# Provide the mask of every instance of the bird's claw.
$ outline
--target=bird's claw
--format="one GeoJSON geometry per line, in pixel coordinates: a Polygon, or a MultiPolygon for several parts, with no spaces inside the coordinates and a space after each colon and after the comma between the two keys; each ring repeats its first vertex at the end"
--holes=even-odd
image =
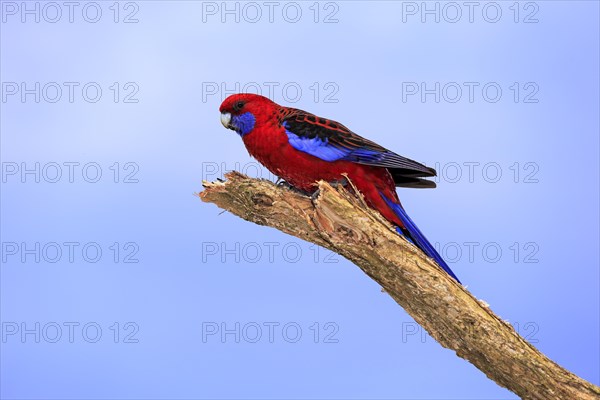
{"type": "Polygon", "coordinates": [[[341,179],[329,182],[330,186],[334,187],[332,188],[344,187],[348,186],[349,183],[347,179],[345,178],[343,178],[341,179]]]}
{"type": "Polygon", "coordinates": [[[286,181],[281,178],[278,178],[277,182],[276,180],[276,185],[279,187],[281,187],[289,189],[294,189],[294,187],[286,181]]]}
{"type": "Polygon", "coordinates": [[[317,189],[310,195],[311,201],[312,202],[314,203],[317,199],[319,197],[320,191],[321,190],[317,189]]]}
{"type": "Polygon", "coordinates": [[[304,195],[309,195],[310,193],[296,187],[292,185],[286,181],[281,178],[277,178],[279,179],[275,182],[278,187],[287,189],[298,193],[304,195]]]}

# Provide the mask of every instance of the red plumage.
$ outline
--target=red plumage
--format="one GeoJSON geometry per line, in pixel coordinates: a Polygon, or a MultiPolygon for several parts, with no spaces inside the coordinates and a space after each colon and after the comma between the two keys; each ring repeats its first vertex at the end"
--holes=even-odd
{"type": "Polygon", "coordinates": [[[251,112],[255,119],[255,123],[251,132],[241,137],[249,153],[274,174],[280,177],[293,186],[312,193],[316,188],[316,182],[322,180],[331,182],[343,180],[345,173],[363,195],[367,204],[378,211],[392,223],[404,229],[403,223],[381,197],[380,192],[393,201],[400,204],[395,188],[395,183],[390,173],[386,168],[370,166],[347,161],[326,161],[314,156],[296,149],[290,145],[285,129],[282,125],[283,118],[298,110],[281,106],[264,97],[250,94],[239,94],[228,97],[222,104],[220,108],[221,112],[235,113],[234,106],[237,102],[244,102],[243,112],[251,112]]]}
{"type": "Polygon", "coordinates": [[[364,197],[367,204],[382,214],[388,221],[397,226],[398,231],[418,247],[452,277],[460,282],[439,254],[406,213],[399,201],[395,188],[399,186],[420,188],[435,187],[435,183],[421,178],[435,176],[435,170],[399,155],[375,143],[356,134],[338,122],[319,117],[301,110],[280,106],[265,97],[251,94],[236,94],[225,99],[220,108],[222,123],[228,128],[236,131],[241,137],[249,153],[273,173],[297,188],[309,192],[314,192],[317,181],[340,182],[347,176],[364,197]]]}

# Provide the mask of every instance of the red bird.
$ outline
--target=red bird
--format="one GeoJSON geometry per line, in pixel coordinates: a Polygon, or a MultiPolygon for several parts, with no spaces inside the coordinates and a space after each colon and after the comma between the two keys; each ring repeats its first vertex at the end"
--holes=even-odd
{"type": "Polygon", "coordinates": [[[280,106],[264,96],[252,94],[234,94],[225,99],[220,107],[222,125],[240,135],[249,153],[274,174],[300,190],[311,193],[316,191],[316,181],[344,182],[343,173],[347,175],[364,197],[368,205],[378,211],[389,221],[397,227],[397,231],[418,247],[458,282],[458,279],[441,257],[404,211],[396,192],[395,187],[434,188],[436,183],[421,178],[436,176],[436,171],[412,160],[408,159],[354,133],[338,122],[319,117],[302,110],[280,106]]]}

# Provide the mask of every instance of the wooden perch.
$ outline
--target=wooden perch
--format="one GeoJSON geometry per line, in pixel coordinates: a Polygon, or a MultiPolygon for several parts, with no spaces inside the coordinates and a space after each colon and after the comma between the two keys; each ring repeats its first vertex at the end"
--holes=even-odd
{"type": "Polygon", "coordinates": [[[354,263],[373,279],[429,333],[441,346],[454,350],[458,356],[469,361],[499,385],[505,387],[524,399],[551,400],[600,399],[600,388],[578,377],[553,362],[520,336],[512,326],[494,314],[484,302],[478,300],[415,247],[395,232],[389,223],[378,213],[365,206],[363,201],[343,188],[335,188],[324,182],[318,183],[319,193],[311,198],[265,180],[252,179],[236,172],[226,174],[227,181],[203,182],[205,189],[200,195],[202,201],[212,203],[248,221],[272,227],[301,239],[317,244],[341,255],[354,263]]]}

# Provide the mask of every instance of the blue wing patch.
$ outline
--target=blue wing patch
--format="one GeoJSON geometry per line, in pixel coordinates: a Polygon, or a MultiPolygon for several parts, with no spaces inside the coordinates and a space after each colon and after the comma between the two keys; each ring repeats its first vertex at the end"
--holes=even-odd
{"type": "Polygon", "coordinates": [[[318,137],[310,138],[298,136],[286,129],[286,133],[290,144],[295,149],[309,154],[326,161],[335,161],[340,159],[347,155],[347,151],[343,149],[340,149],[330,145],[327,138],[322,139],[318,137]]]}
{"type": "Polygon", "coordinates": [[[436,176],[435,170],[413,160],[401,156],[377,144],[354,133],[338,122],[319,117],[301,110],[287,108],[282,110],[281,120],[291,146],[296,149],[328,162],[332,162],[340,160],[377,167],[387,168],[391,174],[397,186],[408,187],[435,187],[435,183],[418,178],[436,176]]]}
{"type": "Polygon", "coordinates": [[[289,141],[290,145],[297,150],[307,153],[323,160],[331,162],[340,160],[349,161],[357,161],[361,159],[368,159],[374,161],[381,159],[384,155],[384,153],[361,148],[351,148],[336,146],[330,142],[327,137],[316,136],[312,137],[300,136],[288,130],[287,122],[284,122],[283,125],[289,141]]]}

